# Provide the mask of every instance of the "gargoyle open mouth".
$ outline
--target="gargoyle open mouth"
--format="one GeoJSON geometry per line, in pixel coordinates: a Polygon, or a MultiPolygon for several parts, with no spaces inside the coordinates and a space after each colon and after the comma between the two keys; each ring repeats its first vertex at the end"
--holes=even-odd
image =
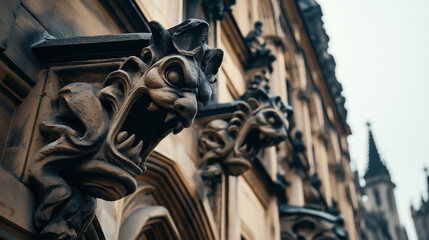
{"type": "Polygon", "coordinates": [[[126,119],[118,120],[123,123],[119,125],[113,130],[109,144],[109,149],[113,155],[113,159],[133,176],[135,176],[142,173],[142,169],[145,169],[144,162],[149,155],[161,140],[171,132],[178,133],[185,127],[186,121],[172,110],[165,109],[153,102],[147,93],[142,93],[123,113],[119,116],[126,119]]]}
{"type": "Polygon", "coordinates": [[[286,136],[285,137],[286,132],[282,129],[275,129],[268,126],[263,126],[256,124],[252,126],[249,126],[247,131],[244,131],[245,135],[240,138],[236,150],[241,154],[248,157],[254,157],[258,153],[260,149],[271,146],[275,145],[284,140],[286,136]]]}

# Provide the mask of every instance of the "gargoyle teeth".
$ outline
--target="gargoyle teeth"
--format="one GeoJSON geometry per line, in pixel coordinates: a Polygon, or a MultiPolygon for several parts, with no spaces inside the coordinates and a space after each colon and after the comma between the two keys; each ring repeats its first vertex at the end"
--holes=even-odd
{"type": "Polygon", "coordinates": [[[137,165],[141,165],[140,164],[142,161],[142,157],[138,156],[137,158],[133,160],[137,165]]]}
{"type": "Polygon", "coordinates": [[[158,110],[158,106],[152,102],[151,102],[147,109],[149,111],[154,111],[158,110]]]}
{"type": "Polygon", "coordinates": [[[172,119],[176,117],[176,115],[172,113],[167,113],[166,117],[165,118],[164,123],[166,123],[170,121],[172,119]]]}
{"type": "Polygon", "coordinates": [[[143,142],[141,139],[140,141],[135,147],[131,148],[125,152],[123,153],[130,159],[135,159],[140,153],[143,146],[143,142]]]}
{"type": "Polygon", "coordinates": [[[175,128],[174,127],[173,134],[177,134],[183,130],[184,126],[182,122],[178,121],[175,128]]]}
{"type": "Polygon", "coordinates": [[[247,147],[247,144],[243,144],[239,149],[241,152],[245,152],[247,147]]]}
{"type": "Polygon", "coordinates": [[[135,139],[135,134],[132,135],[127,139],[118,145],[117,148],[119,150],[123,150],[127,149],[131,147],[135,139]]]}
{"type": "Polygon", "coordinates": [[[123,131],[119,133],[116,138],[117,143],[120,143],[124,141],[128,135],[128,132],[127,131],[123,131]]]}

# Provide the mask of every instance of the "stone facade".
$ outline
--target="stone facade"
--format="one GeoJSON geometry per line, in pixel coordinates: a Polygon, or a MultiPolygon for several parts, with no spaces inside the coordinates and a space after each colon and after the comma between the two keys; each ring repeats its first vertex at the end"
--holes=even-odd
{"type": "Polygon", "coordinates": [[[317,239],[361,239],[360,230],[365,227],[358,214],[359,199],[350,165],[347,137],[351,132],[347,124],[341,85],[335,77],[335,61],[328,51],[328,37],[323,27],[321,7],[313,0],[280,1],[184,0],[173,1],[157,0],[78,0],[74,1],[6,0],[0,10],[0,115],[0,179],[4,194],[0,195],[0,239],[195,239],[317,239]]]}

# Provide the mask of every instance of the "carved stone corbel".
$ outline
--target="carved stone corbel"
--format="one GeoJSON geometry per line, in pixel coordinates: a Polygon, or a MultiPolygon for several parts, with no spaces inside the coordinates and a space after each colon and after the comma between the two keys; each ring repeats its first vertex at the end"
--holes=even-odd
{"type": "Polygon", "coordinates": [[[79,239],[93,217],[95,208],[95,199],[116,200],[133,193],[136,189],[135,177],[144,172],[146,159],[159,142],[171,132],[176,134],[193,123],[198,110],[209,100],[211,93],[210,84],[216,80],[215,75],[222,61],[223,53],[221,49],[212,49],[206,44],[210,29],[206,22],[192,19],[167,30],[157,22],[150,22],[152,36],[148,46],[144,46],[140,57],[133,56],[126,59],[118,69],[110,73],[102,84],[95,83],[85,79],[77,79],[61,88],[52,104],[51,115],[40,123],[39,128],[44,137],[42,147],[32,159],[29,172],[24,181],[34,192],[39,202],[34,214],[34,222],[43,239],[79,239]]]}
{"type": "Polygon", "coordinates": [[[279,207],[280,213],[281,240],[293,240],[297,239],[308,240],[318,239],[337,240],[344,240],[348,239],[348,234],[344,227],[344,220],[339,216],[335,216],[328,213],[303,207],[284,204],[279,207]]]}

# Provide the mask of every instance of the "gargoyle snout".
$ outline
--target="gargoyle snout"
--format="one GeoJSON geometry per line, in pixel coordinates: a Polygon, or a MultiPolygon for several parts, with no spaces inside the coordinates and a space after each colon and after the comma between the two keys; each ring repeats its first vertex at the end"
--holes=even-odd
{"type": "Polygon", "coordinates": [[[189,127],[192,123],[195,116],[197,112],[197,103],[196,98],[194,93],[185,93],[184,96],[176,100],[174,104],[174,107],[177,112],[185,121],[183,122],[184,126],[185,127],[189,127]]]}

